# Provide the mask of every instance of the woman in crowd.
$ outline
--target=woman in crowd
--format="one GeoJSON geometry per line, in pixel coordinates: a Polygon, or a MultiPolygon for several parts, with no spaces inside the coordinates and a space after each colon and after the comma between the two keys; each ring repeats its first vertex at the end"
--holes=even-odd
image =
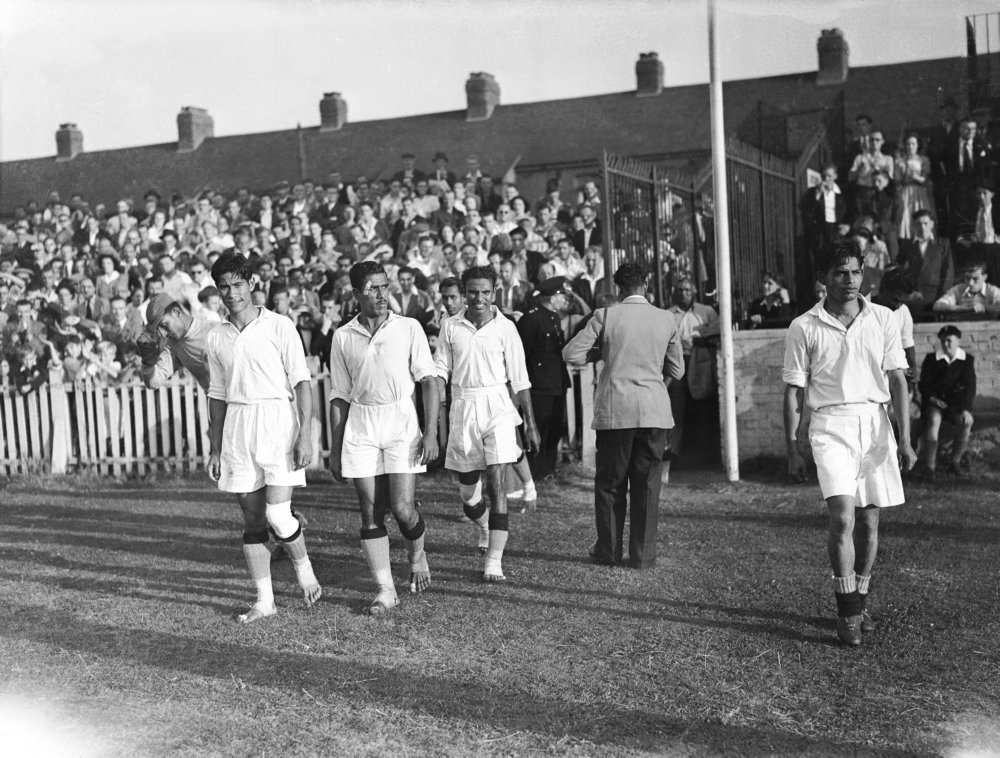
{"type": "Polygon", "coordinates": [[[747,328],[774,328],[787,326],[793,315],[792,304],[782,276],[771,272],[765,272],[762,279],[763,297],[750,305],[747,328]]]}
{"type": "Polygon", "coordinates": [[[928,157],[920,153],[920,142],[917,134],[911,133],[905,139],[902,154],[896,158],[895,176],[898,188],[898,226],[900,239],[910,239],[916,235],[912,219],[916,211],[926,209],[933,215],[935,211],[931,181],[931,165],[928,157]]]}

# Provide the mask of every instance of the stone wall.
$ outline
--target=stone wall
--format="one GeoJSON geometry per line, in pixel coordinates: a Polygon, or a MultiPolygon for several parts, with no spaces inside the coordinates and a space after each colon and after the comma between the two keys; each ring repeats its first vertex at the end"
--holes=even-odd
{"type": "MultiPolygon", "coordinates": [[[[737,422],[740,460],[745,460],[763,456],[784,456],[783,405],[784,385],[781,379],[785,330],[752,330],[734,332],[734,346],[737,422]]],[[[996,425],[1000,420],[1000,322],[994,321],[956,322],[963,334],[962,345],[975,359],[977,374],[977,394],[973,409],[976,420],[974,430],[996,425]]],[[[936,334],[941,325],[937,323],[915,324],[916,357],[918,370],[924,359],[938,345],[936,334]]]]}

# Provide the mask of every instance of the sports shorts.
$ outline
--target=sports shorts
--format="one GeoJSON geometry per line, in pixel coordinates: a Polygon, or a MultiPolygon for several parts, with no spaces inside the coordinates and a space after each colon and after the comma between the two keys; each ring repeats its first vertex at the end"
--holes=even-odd
{"type": "Polygon", "coordinates": [[[902,504],[905,500],[897,457],[897,446],[885,407],[874,404],[852,404],[827,407],[814,411],[810,419],[809,437],[823,497],[844,496],[855,497],[859,507],[869,506],[886,507],[902,504]]]}
{"type": "Polygon", "coordinates": [[[449,437],[445,462],[446,468],[460,472],[483,471],[489,465],[517,462],[522,450],[518,444],[517,429],[522,420],[512,402],[506,384],[493,387],[468,389],[452,387],[452,405],[450,409],[449,437]]]}
{"type": "Polygon", "coordinates": [[[365,478],[388,474],[414,474],[424,472],[427,467],[420,463],[421,432],[413,399],[408,397],[395,403],[383,405],[371,405],[351,404],[345,428],[341,460],[343,476],[347,478],[365,478]]]}
{"type": "Polygon", "coordinates": [[[251,404],[229,404],[226,413],[220,459],[221,474],[218,484],[220,490],[235,493],[249,493],[266,486],[306,486],[305,469],[293,470],[293,453],[300,426],[296,409],[288,399],[273,399],[251,404]]]}

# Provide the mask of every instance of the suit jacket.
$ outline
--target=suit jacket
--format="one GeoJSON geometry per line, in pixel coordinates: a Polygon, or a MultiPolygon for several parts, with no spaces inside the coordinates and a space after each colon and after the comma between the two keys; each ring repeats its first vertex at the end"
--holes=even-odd
{"type": "Polygon", "coordinates": [[[98,321],[106,314],[110,312],[110,305],[108,300],[95,294],[92,298],[90,305],[90,314],[87,313],[88,303],[86,299],[78,296],[79,304],[77,310],[77,314],[82,318],[94,321],[98,321]]]}
{"type": "Polygon", "coordinates": [[[526,283],[520,281],[516,281],[509,287],[500,284],[496,292],[494,303],[502,313],[508,314],[514,311],[524,312],[527,296],[530,294],[529,287],[526,283]]]}
{"type": "Polygon", "coordinates": [[[922,364],[918,386],[923,407],[926,408],[932,397],[944,401],[951,409],[959,411],[971,411],[976,392],[976,375],[974,365],[974,356],[966,353],[964,358],[956,358],[950,365],[947,361],[937,359],[936,353],[929,353],[922,364]]]}
{"type": "Polygon", "coordinates": [[[602,280],[597,280],[592,283],[589,279],[582,275],[574,279],[571,286],[574,292],[593,310],[596,305],[597,286],[602,280]]]}
{"type": "MultiPolygon", "coordinates": [[[[802,215],[805,226],[809,233],[815,237],[825,224],[825,205],[820,187],[811,187],[804,193],[802,201],[802,215]]],[[[834,205],[835,209],[836,223],[843,221],[846,216],[846,205],[842,193],[836,193],[834,205]]]]}
{"type": "Polygon", "coordinates": [[[596,221],[590,235],[589,241],[585,242],[585,234],[584,230],[579,230],[573,231],[570,237],[572,243],[577,252],[582,256],[587,246],[600,246],[602,243],[602,229],[599,221],[596,221]]]}
{"type": "Polygon", "coordinates": [[[599,379],[595,399],[593,428],[597,430],[639,428],[672,428],[674,424],[666,380],[680,380],[684,374],[684,363],[677,320],[672,313],[653,306],[642,296],[630,296],[618,305],[597,311],[587,324],[563,349],[563,358],[568,364],[578,365],[585,362],[587,353],[598,341],[603,322],[605,331],[602,353],[605,365],[599,379]]]}
{"type": "Polygon", "coordinates": [[[109,340],[120,346],[125,345],[134,346],[138,338],[144,330],[144,326],[138,310],[130,307],[126,312],[126,317],[124,325],[120,326],[115,318],[109,313],[105,314],[98,323],[103,339],[109,340]]]}
{"type": "Polygon", "coordinates": [[[902,241],[899,256],[896,261],[912,276],[920,293],[922,303],[930,307],[951,286],[954,278],[954,265],[949,240],[936,238],[928,243],[926,252],[921,256],[919,242],[915,239],[902,241]]]}
{"type": "MultiPolygon", "coordinates": [[[[414,169],[412,172],[412,183],[415,184],[419,181],[427,178],[426,174],[420,170],[414,169]]],[[[401,170],[397,172],[393,175],[393,180],[401,183],[405,183],[405,172],[401,170]]]]}
{"type": "Polygon", "coordinates": [[[442,179],[452,188],[455,186],[456,176],[454,172],[450,171],[444,171],[444,177],[439,177],[437,170],[428,172],[425,178],[430,181],[441,181],[442,179]]]}
{"type": "MultiPolygon", "coordinates": [[[[422,326],[426,326],[432,319],[434,315],[433,304],[428,294],[415,288],[411,294],[405,308],[400,315],[417,320],[422,326]]],[[[402,304],[402,293],[395,295],[400,304],[402,304]]]]}

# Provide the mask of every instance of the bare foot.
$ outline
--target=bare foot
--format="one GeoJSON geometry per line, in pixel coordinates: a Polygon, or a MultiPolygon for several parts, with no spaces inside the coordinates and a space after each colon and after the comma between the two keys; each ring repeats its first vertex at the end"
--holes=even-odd
{"type": "Polygon", "coordinates": [[[374,616],[383,615],[389,612],[399,604],[399,599],[394,589],[381,590],[373,602],[367,610],[368,614],[374,616]]]}
{"type": "Polygon", "coordinates": [[[311,607],[322,597],[322,589],[318,582],[313,581],[312,583],[308,583],[301,585],[303,590],[305,603],[307,607],[311,607]]]}
{"type": "Polygon", "coordinates": [[[501,573],[493,573],[489,572],[483,574],[483,581],[489,583],[497,583],[506,581],[506,577],[501,573]]]}
{"type": "Polygon", "coordinates": [[[430,571],[425,566],[423,570],[416,570],[411,567],[410,582],[410,593],[420,593],[426,590],[431,584],[431,578],[430,571]]]}
{"type": "Polygon", "coordinates": [[[255,604],[248,613],[239,615],[238,619],[241,624],[249,624],[259,620],[276,614],[277,608],[273,602],[269,605],[265,605],[255,604]]]}

